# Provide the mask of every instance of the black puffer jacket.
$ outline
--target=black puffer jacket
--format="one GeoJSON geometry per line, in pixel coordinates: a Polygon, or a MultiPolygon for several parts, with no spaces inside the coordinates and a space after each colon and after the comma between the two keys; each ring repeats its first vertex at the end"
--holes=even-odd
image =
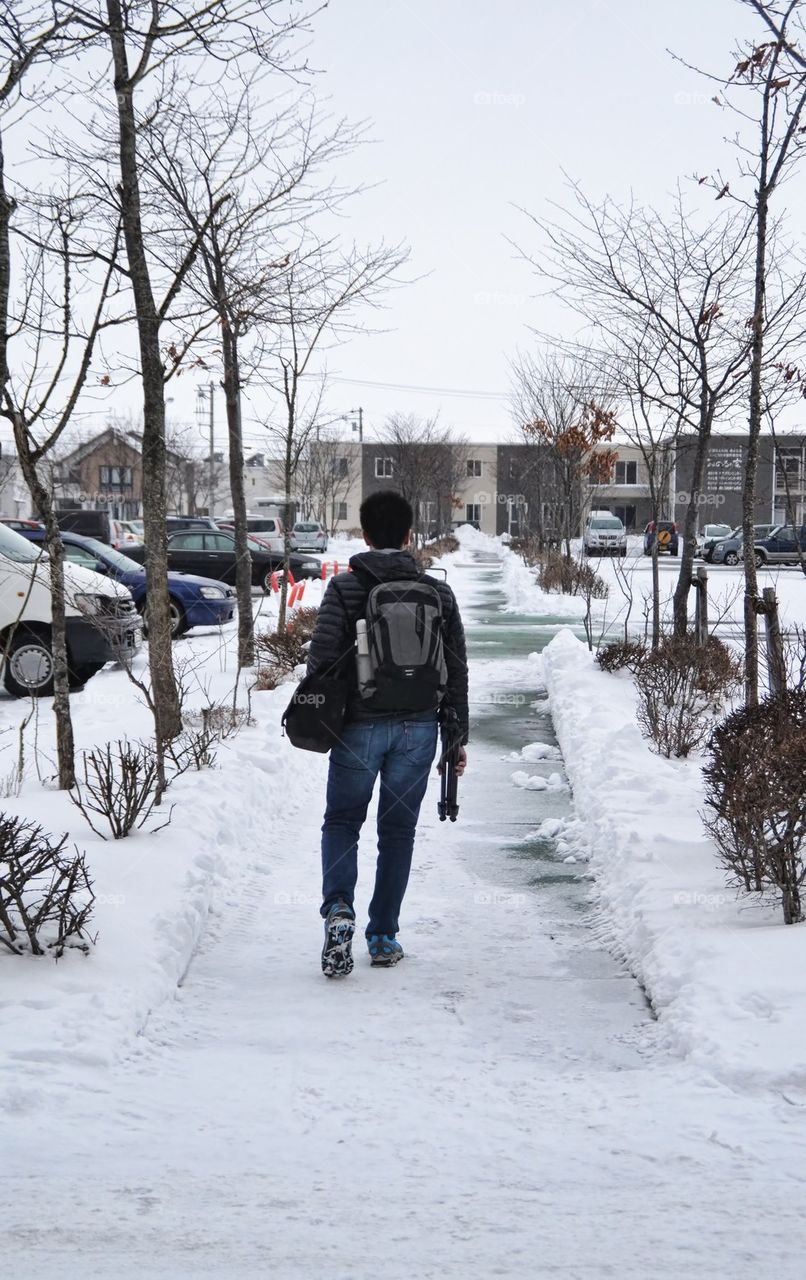
{"type": "Polygon", "coordinates": [[[351,692],[348,707],[348,719],[364,719],[379,716],[388,718],[389,712],[371,712],[358,693],[354,649],[357,620],[365,615],[369,591],[380,582],[421,578],[439,591],[442,602],[443,645],[447,670],[447,687],[442,706],[451,706],[456,711],[464,744],[468,736],[468,683],[465,636],[456,600],[450,586],[434,577],[423,576],[411,554],[406,551],[369,551],[352,557],[349,562],[352,572],[339,573],[330,582],[324,596],[309,651],[308,673],[334,667],[350,682],[351,692]]]}

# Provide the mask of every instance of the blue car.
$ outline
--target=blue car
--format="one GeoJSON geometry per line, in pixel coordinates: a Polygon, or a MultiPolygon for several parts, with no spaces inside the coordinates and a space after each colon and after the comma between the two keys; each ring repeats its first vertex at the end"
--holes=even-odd
{"type": "MultiPolygon", "coordinates": [[[[174,639],[193,627],[218,625],[231,621],[237,606],[235,589],[220,582],[203,577],[175,572],[168,572],[172,634],[174,639]]],[[[66,558],[73,562],[108,576],[129,589],[137,607],[141,613],[145,610],[146,590],[146,573],[144,567],[110,546],[95,539],[62,530],[60,534],[66,558]]],[[[21,531],[31,542],[44,543],[45,530],[34,528],[21,531]]]]}

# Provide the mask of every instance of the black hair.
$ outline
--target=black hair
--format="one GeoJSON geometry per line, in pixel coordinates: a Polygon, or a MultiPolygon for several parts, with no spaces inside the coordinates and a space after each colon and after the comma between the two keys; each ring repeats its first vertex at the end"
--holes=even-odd
{"type": "Polygon", "coordinates": [[[361,528],[376,549],[401,549],[405,538],[413,524],[413,511],[409,502],[399,493],[393,490],[380,490],[368,496],[360,505],[360,520],[361,528]]]}

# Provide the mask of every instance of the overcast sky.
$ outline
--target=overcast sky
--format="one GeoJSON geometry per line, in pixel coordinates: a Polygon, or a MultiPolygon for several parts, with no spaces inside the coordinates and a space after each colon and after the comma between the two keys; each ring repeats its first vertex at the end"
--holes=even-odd
{"type": "Polygon", "coordinates": [[[354,341],[329,355],[329,368],[344,381],[333,384],[330,402],[336,412],[362,404],[371,428],[393,410],[439,415],[475,439],[500,438],[510,432],[507,361],[517,346],[530,343],[529,327],[573,333],[575,320],[546,295],[507,240],[534,247],[536,233],[517,206],[541,214],[563,197],[564,169],[593,196],[634,194],[640,202],[663,204],[679,178],[733,162],[724,140],[725,115],[709,101],[713,89],[670,57],[669,47],[699,64],[730,71],[736,35],[752,25],[738,0],[579,0],[497,0],[400,0],[392,5],[369,0],[333,0],[318,20],[311,59],[325,70],[321,78],[336,114],[372,118],[374,143],[350,159],[349,170],[354,179],[380,183],[354,205],[349,228],[359,241],[383,236],[411,244],[411,274],[424,278],[390,296],[383,321],[388,332],[354,341]]]}
{"type": "MultiPolygon", "coordinates": [[[[320,71],[315,88],[334,116],[367,121],[372,140],[340,165],[339,181],[371,187],[350,205],[343,235],[358,242],[406,241],[412,250],[407,275],[414,281],[388,294],[386,310],[372,317],[385,331],[352,339],[326,356],[331,378],[327,409],[335,415],[363,406],[369,437],[392,411],[434,415],[475,440],[506,438],[512,430],[508,401],[508,362],[518,347],[534,342],[529,328],[571,336],[579,324],[541,285],[510,242],[536,250],[536,231],[519,207],[544,216],[564,195],[563,169],[595,200],[607,194],[662,206],[679,179],[689,186],[693,200],[708,206],[713,196],[689,182],[691,174],[731,168],[736,158],[723,136],[731,122],[711,101],[712,86],[673,60],[669,48],[698,64],[729,74],[738,37],[757,28],[740,0],[499,0],[332,0],[316,20],[308,58],[320,71]]],[[[194,420],[194,373],[171,385],[169,415],[175,424],[194,420]]],[[[110,406],[139,420],[141,406],[136,381],[114,394],[110,406]]],[[[265,438],[254,421],[267,407],[257,398],[245,408],[247,444],[257,449],[265,438]]],[[[99,405],[82,423],[82,432],[102,426],[106,411],[99,405]]],[[[219,394],[217,412],[222,447],[224,442],[223,402],[219,394]]]]}

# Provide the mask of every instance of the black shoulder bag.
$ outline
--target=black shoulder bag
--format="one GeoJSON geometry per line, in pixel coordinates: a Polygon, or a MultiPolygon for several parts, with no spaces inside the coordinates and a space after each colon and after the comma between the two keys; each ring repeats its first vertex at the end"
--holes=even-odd
{"type": "Polygon", "coordinates": [[[344,675],[334,674],[344,662],[343,654],[334,663],[318,672],[307,674],[303,677],[285,711],[280,724],[294,747],[320,753],[327,753],[339,741],[344,725],[348,695],[348,681],[344,675]]]}

